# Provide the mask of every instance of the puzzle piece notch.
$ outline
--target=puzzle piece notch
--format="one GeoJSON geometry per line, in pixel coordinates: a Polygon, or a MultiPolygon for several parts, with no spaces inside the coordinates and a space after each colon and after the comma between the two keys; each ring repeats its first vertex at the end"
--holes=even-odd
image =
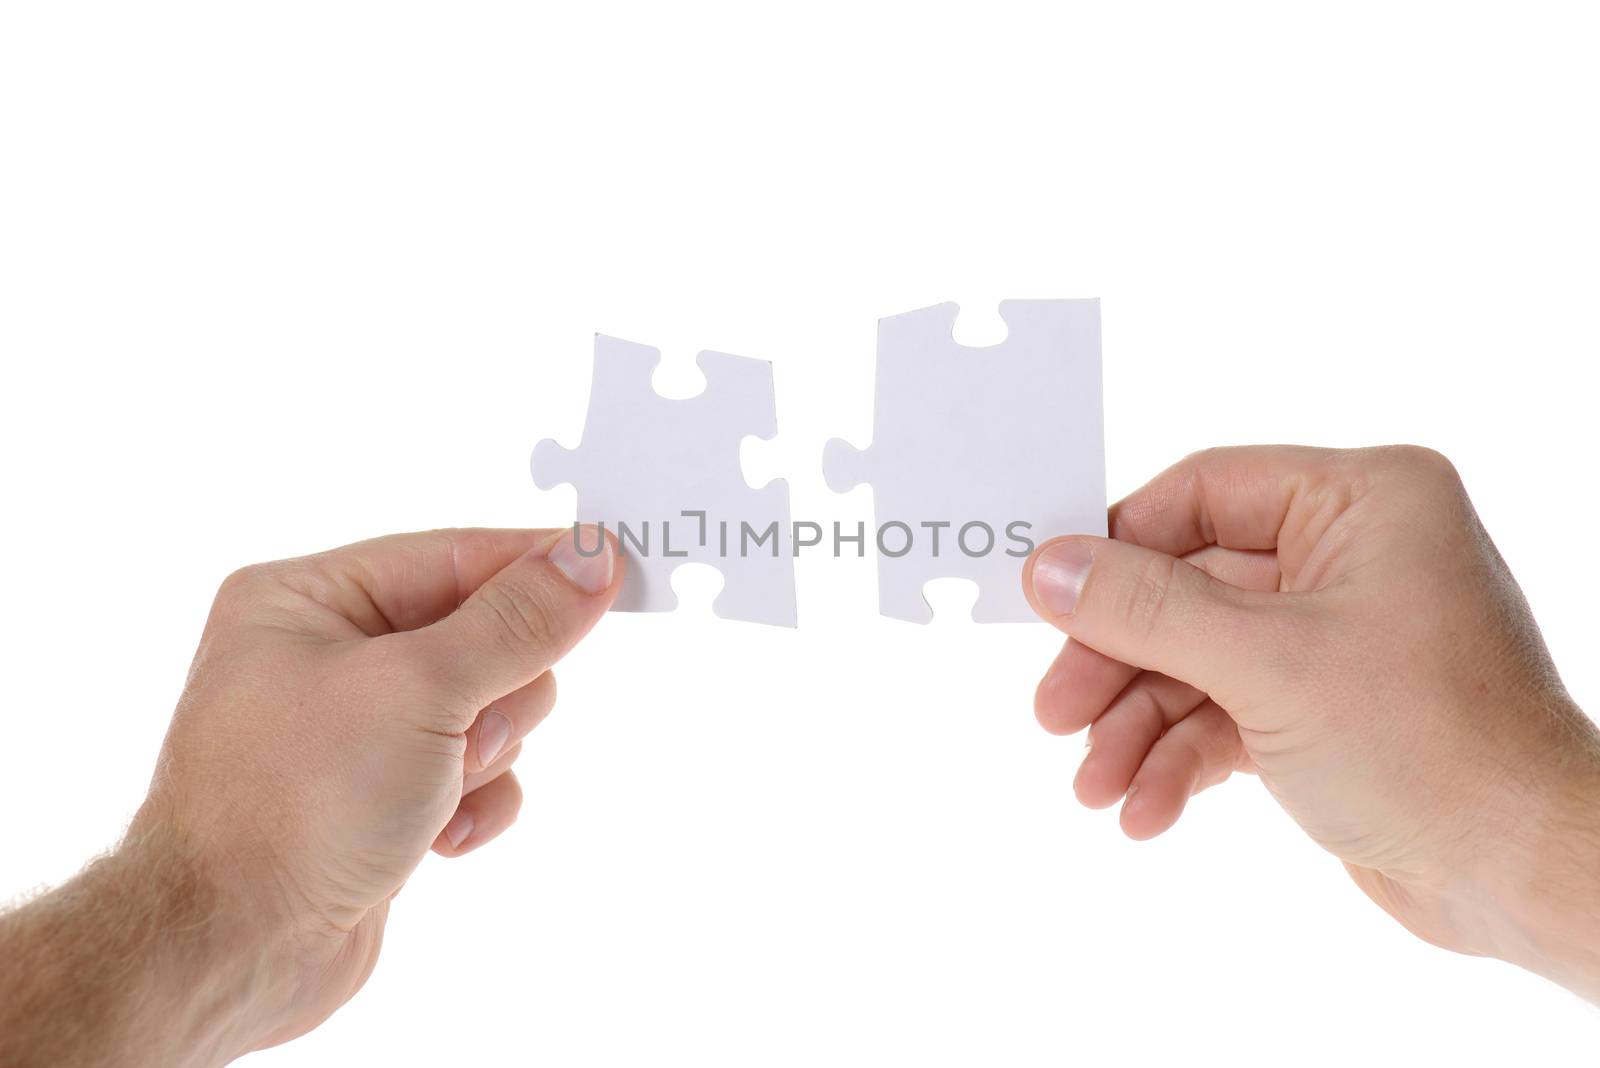
{"type": "Polygon", "coordinates": [[[542,490],[552,490],[561,485],[573,483],[572,466],[576,452],[561,445],[553,439],[543,439],[536,444],[530,458],[530,471],[537,487],[542,490]]]}
{"type": "Polygon", "coordinates": [[[861,484],[871,482],[870,450],[863,450],[842,439],[835,438],[827,441],[824,446],[823,463],[825,481],[832,491],[841,494],[850,492],[861,484]]]}
{"type": "MultiPolygon", "coordinates": [[[[584,433],[586,439],[593,429],[627,431],[626,419],[653,405],[684,405],[699,409],[739,408],[749,412],[749,424],[730,444],[736,458],[741,441],[750,437],[771,441],[777,431],[772,369],[770,362],[707,350],[698,353],[695,361],[707,383],[701,392],[686,398],[665,398],[656,392],[651,382],[663,356],[657,348],[596,333],[593,376],[584,433]]],[[[550,438],[537,443],[529,464],[537,487],[548,490],[562,484],[572,484],[586,472],[580,458],[585,444],[569,449],[550,438]]]]}
{"type": "Polygon", "coordinates": [[[880,611],[887,616],[926,623],[933,615],[922,588],[930,579],[969,578],[980,587],[971,615],[977,623],[1034,620],[1020,588],[1021,558],[1004,555],[1007,524],[1025,520],[1034,543],[1063,532],[1105,533],[1098,300],[1006,300],[998,307],[1009,333],[999,344],[967,347],[953,338],[960,307],[950,302],[879,320],[873,442],[862,450],[840,439],[829,440],[822,455],[825,479],[835,492],[846,492],[863,482],[872,484],[877,527],[897,521],[909,525],[923,544],[898,558],[879,552],[880,611]],[[942,553],[932,556],[923,521],[963,523],[976,520],[990,524],[1002,546],[977,559],[948,544],[955,530],[947,530],[942,553]]]}
{"type": "MultiPolygon", "coordinates": [[[[917,359],[936,359],[958,353],[971,360],[982,360],[985,353],[1005,354],[1001,351],[1032,346],[1041,342],[1041,310],[1048,315],[1054,305],[1073,302],[1054,300],[1002,300],[998,313],[1007,326],[1006,337],[992,345],[968,346],[954,340],[961,307],[952,301],[879,319],[878,326],[878,352],[892,349],[917,359]]],[[[876,425],[882,409],[875,393],[873,445],[861,449],[842,439],[831,439],[825,444],[823,460],[825,480],[834,492],[848,492],[864,482],[871,483],[878,469],[875,446],[883,428],[876,425]]]]}
{"type": "Polygon", "coordinates": [[[535,447],[529,464],[536,484],[545,490],[569,482],[578,490],[578,521],[603,524],[616,535],[624,524],[636,538],[621,539],[627,572],[615,611],[670,611],[677,605],[670,574],[685,562],[708,563],[722,573],[725,583],[712,608],[722,617],[794,626],[795,604],[787,486],[781,479],[753,488],[744,476],[739,455],[747,438],[772,439],[777,430],[771,363],[713,351],[700,352],[695,360],[706,380],[706,389],[690,398],[674,399],[657,395],[651,382],[662,355],[653,347],[596,334],[590,400],[581,442],[570,450],[547,438],[535,447]],[[743,522],[762,532],[776,522],[771,555],[722,555],[718,524],[726,522],[737,540],[743,522]],[[681,515],[685,511],[705,511],[705,540],[697,544],[690,536],[700,533],[699,520],[681,515]],[[634,543],[643,532],[645,549],[634,543]]]}

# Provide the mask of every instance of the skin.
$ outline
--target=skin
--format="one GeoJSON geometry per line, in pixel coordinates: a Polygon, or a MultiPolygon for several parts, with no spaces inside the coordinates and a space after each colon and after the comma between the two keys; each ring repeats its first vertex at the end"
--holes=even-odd
{"type": "MultiPolygon", "coordinates": [[[[360,989],[376,963],[390,902],[428,851],[454,858],[488,843],[515,821],[522,795],[511,766],[521,738],[549,712],[555,693],[550,668],[601,618],[621,585],[623,567],[612,543],[588,560],[571,551],[572,532],[460,530],[384,538],[312,557],[244,569],[223,582],[143,804],[122,847],[64,888],[0,919],[0,960],[19,962],[0,979],[0,1063],[26,1065],[212,1065],[298,1036],[316,1026],[360,989]],[[490,722],[508,728],[496,754],[483,741],[490,722]]],[[[585,552],[598,545],[592,530],[583,539],[585,552]]]]}
{"type": "MultiPolygon", "coordinates": [[[[1036,714],[1056,734],[1088,729],[1092,745],[1075,782],[1080,799],[1096,807],[1122,802],[1122,828],[1138,839],[1170,829],[1192,795],[1240,770],[1253,771],[1310,836],[1343,860],[1357,884],[1411,931],[1443,947],[1512,960],[1600,1002],[1600,738],[1563,689],[1526,605],[1447,461],[1429,451],[1259,448],[1208,452],[1187,459],[1111,510],[1112,539],[1062,538],[1042,545],[1023,571],[1034,608],[1071,638],[1039,686],[1036,714]]],[[[237,573],[220,590],[146,800],[122,845],[66,886],[0,918],[0,987],[0,1064],[214,1065],[307,1032],[355,994],[375,965],[390,902],[428,850],[454,857],[490,841],[514,821],[521,798],[510,764],[555,697],[549,668],[600,619],[624,579],[614,545],[584,559],[562,532],[472,530],[392,537],[237,573]]]]}
{"type": "Polygon", "coordinates": [[[1416,935],[1445,948],[1510,960],[1600,1001],[1600,745],[1594,728],[1565,691],[1519,588],[1479,522],[1454,468],[1438,453],[1410,447],[1347,451],[1273,447],[1214,450],[1189,457],[1113,508],[1108,539],[1062,538],[1043,545],[1025,567],[1024,584],[1037,611],[1071,638],[1038,687],[1035,712],[1046,729],[1063,735],[1087,728],[1090,748],[1075,779],[1077,797],[1092,808],[1122,803],[1121,826],[1133,839],[1151,838],[1174,825],[1191,796],[1240,770],[1253,772],[1311,838],[1343,860],[1357,886],[1416,935]]]}

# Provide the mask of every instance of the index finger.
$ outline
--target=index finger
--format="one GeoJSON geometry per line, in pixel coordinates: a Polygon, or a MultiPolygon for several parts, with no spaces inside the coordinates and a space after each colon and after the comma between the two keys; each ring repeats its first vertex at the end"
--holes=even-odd
{"type": "Polygon", "coordinates": [[[1300,526],[1296,510],[1314,496],[1311,491],[1336,458],[1346,454],[1336,450],[1296,446],[1249,446],[1212,449],[1190,455],[1111,508],[1109,518],[1111,537],[1178,557],[1209,545],[1245,550],[1278,550],[1287,530],[1300,526]]]}
{"type": "Polygon", "coordinates": [[[410,631],[433,623],[455,611],[481,585],[534,546],[556,534],[556,530],[465,528],[392,535],[357,543],[309,557],[306,561],[346,582],[335,581],[329,595],[352,620],[376,611],[389,631],[410,631]]]}

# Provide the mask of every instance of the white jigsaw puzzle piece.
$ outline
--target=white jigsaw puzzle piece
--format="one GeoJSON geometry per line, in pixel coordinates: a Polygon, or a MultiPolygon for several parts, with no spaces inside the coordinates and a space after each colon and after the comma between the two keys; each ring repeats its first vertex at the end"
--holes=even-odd
{"type": "Polygon", "coordinates": [[[707,387],[689,399],[665,399],[655,392],[651,381],[661,355],[657,348],[596,334],[591,392],[582,441],[570,451],[548,438],[537,445],[530,460],[535,483],[544,490],[569,482],[577,489],[577,519],[619,535],[628,571],[613,610],[641,612],[671,611],[677,605],[670,574],[683,563],[707,563],[722,573],[725,585],[713,604],[714,613],[725,618],[789,626],[796,623],[794,572],[787,484],[781,479],[753,489],[741,473],[740,444],[748,436],[771,439],[777,432],[772,366],[765,361],[707,351],[696,356],[707,387]],[[758,545],[741,539],[742,523],[760,535],[772,528],[773,536],[758,545]],[[684,512],[705,512],[703,521],[684,512]]]}
{"type": "MultiPolygon", "coordinates": [[[[1021,547],[1006,536],[1009,524],[1027,522],[1026,535],[1034,544],[1067,533],[1106,534],[1106,504],[1098,300],[1008,300],[999,305],[1009,335],[997,345],[975,348],[960,345],[952,338],[959,306],[947,303],[879,320],[873,440],[864,451],[836,438],[826,443],[823,471],[831,489],[844,493],[865,481],[873,486],[876,523],[884,538],[878,557],[881,614],[927,624],[933,616],[922,589],[932,578],[972,579],[980,589],[971,617],[979,623],[1036,621],[1021,588],[1021,547]],[[995,533],[995,546],[987,553],[968,555],[956,541],[961,525],[984,522],[995,533]],[[889,523],[906,523],[914,537],[902,556],[885,555],[906,541],[889,523]],[[951,523],[938,532],[937,556],[928,523],[951,523]]],[[[984,532],[974,527],[967,542],[972,551],[984,548],[984,532]]]]}

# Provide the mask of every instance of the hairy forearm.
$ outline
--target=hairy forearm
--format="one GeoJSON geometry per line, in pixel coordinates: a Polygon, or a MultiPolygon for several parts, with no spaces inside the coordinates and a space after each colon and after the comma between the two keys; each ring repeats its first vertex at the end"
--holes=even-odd
{"type": "Polygon", "coordinates": [[[1503,956],[1562,985],[1596,1004],[1600,1004],[1600,756],[1591,737],[1573,749],[1571,763],[1552,785],[1544,817],[1528,830],[1529,847],[1525,868],[1502,901],[1508,921],[1503,956]]]}
{"type": "Polygon", "coordinates": [[[1549,979],[1600,1005],[1600,730],[1565,696],[1511,712],[1537,729],[1538,744],[1526,752],[1506,751],[1500,771],[1480,774],[1484,801],[1464,838],[1451,911],[1455,937],[1440,942],[1450,948],[1504,959],[1549,979]]]}
{"type": "Polygon", "coordinates": [[[221,1065],[250,1047],[250,1009],[267,996],[270,977],[255,934],[224,904],[215,885],[175,836],[158,829],[131,839],[62,887],[0,917],[0,1062],[8,1066],[221,1065]]]}

